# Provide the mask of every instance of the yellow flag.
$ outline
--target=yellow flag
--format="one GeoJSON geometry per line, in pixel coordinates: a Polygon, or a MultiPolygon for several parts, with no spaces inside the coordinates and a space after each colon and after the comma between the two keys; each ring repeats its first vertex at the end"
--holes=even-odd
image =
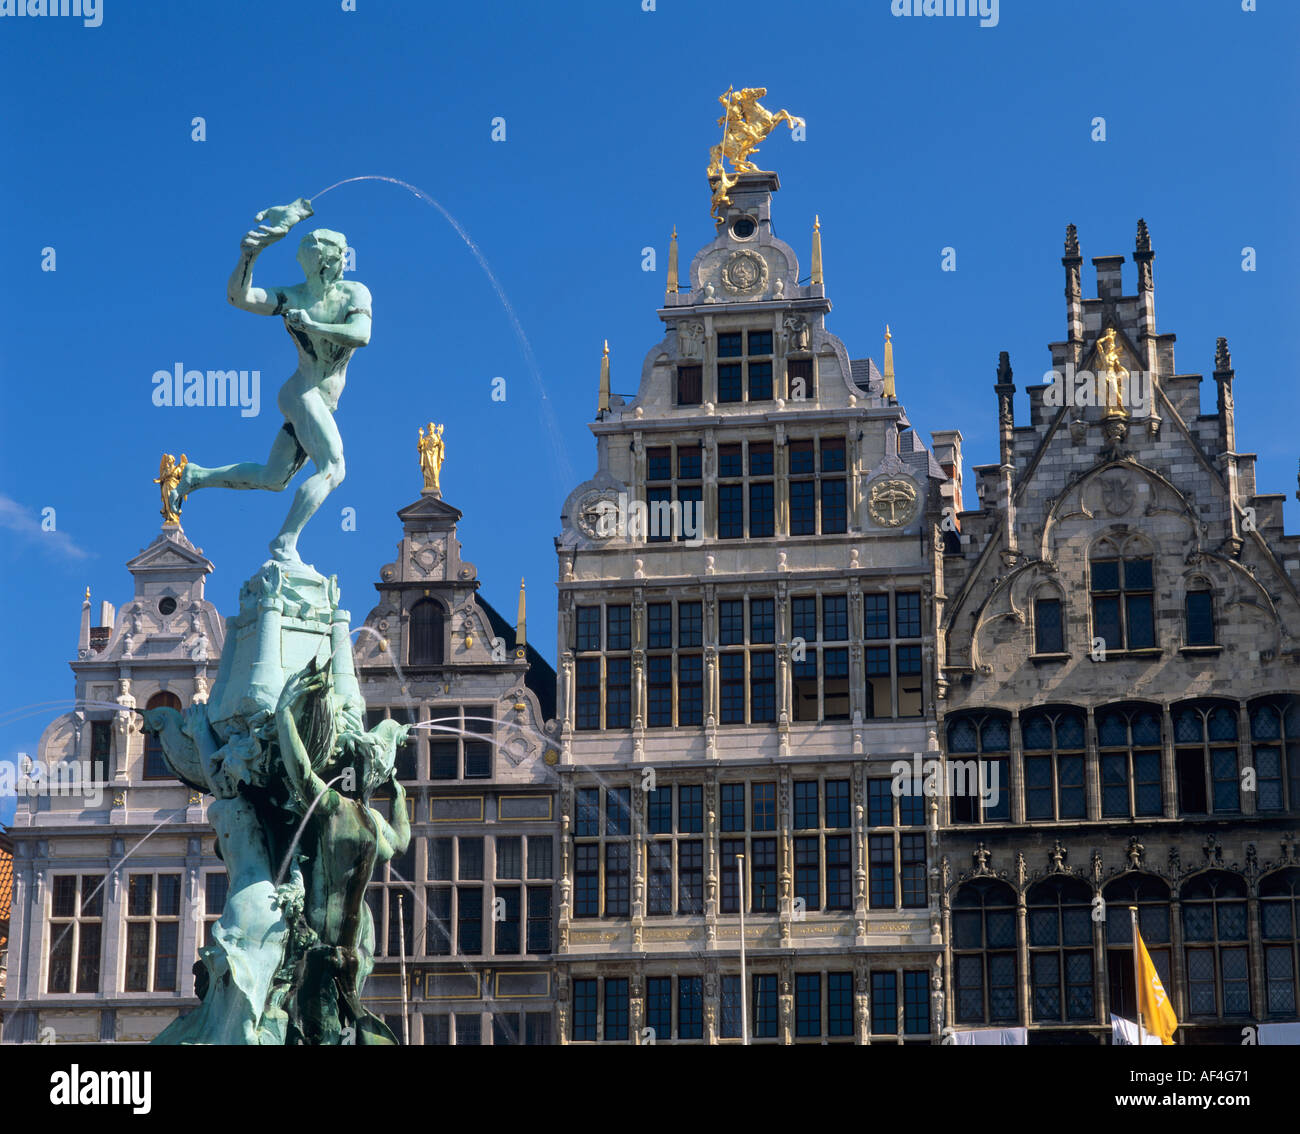
{"type": "Polygon", "coordinates": [[[1142,1025],[1150,1034],[1158,1036],[1164,1045],[1172,1045],[1174,1032],[1179,1025],[1171,1003],[1139,932],[1137,938],[1140,984],[1138,992],[1138,1007],[1142,1017],[1142,1025]]]}

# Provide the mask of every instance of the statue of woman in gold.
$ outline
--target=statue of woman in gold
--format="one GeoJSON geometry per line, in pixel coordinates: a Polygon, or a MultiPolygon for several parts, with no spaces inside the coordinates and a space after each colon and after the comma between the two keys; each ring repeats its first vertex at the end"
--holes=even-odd
{"type": "Polygon", "coordinates": [[[1116,330],[1112,326],[1098,341],[1098,348],[1106,367],[1105,373],[1098,376],[1101,388],[1099,402],[1105,409],[1105,417],[1128,417],[1126,405],[1128,370],[1120,364],[1121,352],[1116,343],[1116,330]]]}
{"type": "Polygon", "coordinates": [[[159,485],[163,507],[160,513],[167,524],[179,524],[179,506],[174,508],[171,503],[171,494],[181,479],[188,462],[187,455],[183,454],[178,464],[172,455],[164,453],[161,458],[158,477],[152,482],[159,485]]]}
{"type": "Polygon", "coordinates": [[[445,445],[443,435],[444,426],[440,424],[435,427],[434,423],[429,422],[427,437],[423,428],[418,430],[419,437],[417,445],[424,482],[424,491],[440,495],[440,472],[445,456],[445,445]]]}

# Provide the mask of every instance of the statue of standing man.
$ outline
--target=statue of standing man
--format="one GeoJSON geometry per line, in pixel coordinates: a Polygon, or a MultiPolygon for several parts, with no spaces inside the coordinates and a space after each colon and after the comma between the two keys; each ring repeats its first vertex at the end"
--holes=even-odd
{"type": "Polygon", "coordinates": [[[346,368],[354,350],[368,344],[371,331],[371,297],[365,285],[341,278],[348,244],[342,233],[316,228],[300,242],[297,258],[307,278],[302,283],[266,290],[252,285],[252,268],[258,255],[313,212],[310,202],[301,197],[289,205],[270,208],[257,214],[258,227],[244,235],[238,262],[228,284],[228,298],[233,305],[258,314],[281,316],[298,350],[298,367],[278,392],[278,406],[285,419],[264,465],[249,461],[209,469],[189,462],[171,493],[170,508],[176,514],[188,493],[207,486],[282,491],[309,458],[316,471],[299,487],[282,528],[270,546],[273,560],[298,563],[297,540],[306,522],[345,476],[342,441],[333,417],[346,380],[346,368]]]}

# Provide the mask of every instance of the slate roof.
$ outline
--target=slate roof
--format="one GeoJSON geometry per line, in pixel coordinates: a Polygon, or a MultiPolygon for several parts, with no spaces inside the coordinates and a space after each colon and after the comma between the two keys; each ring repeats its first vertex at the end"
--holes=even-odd
{"type": "MultiPolygon", "coordinates": [[[[526,657],[529,667],[524,683],[538,698],[544,722],[555,717],[556,693],[556,673],[544,657],[534,647],[530,642],[526,642],[526,657]]],[[[474,598],[487,614],[495,635],[501,637],[512,651],[515,638],[515,626],[504,619],[501,615],[479,592],[474,598]]]]}

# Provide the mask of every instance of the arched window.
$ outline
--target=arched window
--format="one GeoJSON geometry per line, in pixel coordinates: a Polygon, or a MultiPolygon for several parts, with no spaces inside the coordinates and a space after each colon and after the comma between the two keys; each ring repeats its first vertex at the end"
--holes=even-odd
{"type": "Polygon", "coordinates": [[[1084,774],[1086,742],[1083,713],[1073,709],[1048,709],[1022,715],[1022,737],[1024,753],[1026,819],[1086,819],[1085,779],[1084,774]]]}
{"type": "Polygon", "coordinates": [[[1247,937],[1247,891],[1244,879],[1237,875],[1216,871],[1196,876],[1181,887],[1181,901],[1190,1016],[1205,1018],[1250,1016],[1251,1006],[1247,937]]]}
{"type": "Polygon", "coordinates": [[[442,665],[444,661],[445,614],[442,606],[432,599],[422,598],[414,604],[410,610],[408,664],[415,665],[442,665]]]}
{"type": "Polygon", "coordinates": [[[1274,812],[1300,808],[1300,698],[1274,697],[1252,703],[1250,707],[1250,722],[1252,745],[1252,763],[1257,775],[1257,811],[1274,812]]]}
{"type": "Polygon", "coordinates": [[[1196,578],[1189,582],[1185,596],[1186,646],[1206,646],[1215,644],[1215,625],[1213,611],[1213,593],[1209,585],[1204,579],[1196,578]]]}
{"type": "Polygon", "coordinates": [[[1122,546],[1113,539],[1103,539],[1094,547],[1090,559],[1090,587],[1093,621],[1093,637],[1102,639],[1106,652],[1152,648],[1156,645],[1154,622],[1154,562],[1147,544],[1135,538],[1131,538],[1122,546]]]}
{"type": "Polygon", "coordinates": [[[1237,736],[1237,705],[1232,703],[1199,702],[1175,706],[1172,713],[1178,784],[1179,810],[1181,814],[1235,813],[1240,811],[1237,736]]]}
{"type": "Polygon", "coordinates": [[[1130,872],[1112,881],[1102,890],[1105,903],[1105,929],[1110,1011],[1131,1021],[1136,1021],[1137,1013],[1135,1000],[1130,906],[1137,905],[1139,932],[1165,988],[1171,990],[1170,949],[1171,936],[1170,893],[1168,884],[1150,875],[1130,872]]]}
{"type": "Polygon", "coordinates": [[[1018,1022],[1016,904],[1015,893],[1007,884],[986,879],[977,879],[962,885],[953,901],[951,916],[953,944],[955,1019],[958,1024],[1013,1024],[1018,1022]]]}
{"type": "Polygon", "coordinates": [[[1051,585],[1045,585],[1035,592],[1033,603],[1034,653],[1039,654],[1057,654],[1065,652],[1063,605],[1061,593],[1051,585]]]}
{"type": "Polygon", "coordinates": [[[1027,896],[1029,959],[1034,1022],[1095,1022],[1096,1012],[1093,978],[1093,936],[1091,914],[1092,891],[1083,881],[1064,877],[1044,879],[1031,888],[1027,896]]]}
{"type": "Polygon", "coordinates": [[[1161,767],[1161,716],[1158,708],[1147,706],[1131,706],[1095,710],[1101,777],[1101,808],[1103,817],[1160,816],[1163,810],[1161,767]]]}
{"type": "Polygon", "coordinates": [[[963,823],[1006,821],[1010,817],[1009,764],[1010,738],[1010,714],[974,714],[961,714],[949,719],[947,726],[947,761],[978,761],[978,778],[971,776],[955,777],[957,782],[987,784],[994,788],[987,803],[978,795],[967,793],[950,797],[949,805],[952,822],[963,823]]]}
{"type": "MultiPolygon", "coordinates": [[[[143,779],[165,779],[174,777],[164,758],[161,740],[157,734],[145,733],[143,779]]],[[[179,698],[173,693],[162,691],[153,695],[146,704],[146,710],[166,707],[180,711],[182,706],[179,698]]]]}
{"type": "Polygon", "coordinates": [[[1300,970],[1300,958],[1297,953],[1300,936],[1300,870],[1292,868],[1268,875],[1259,884],[1259,901],[1266,987],[1267,1013],[1270,1018],[1295,1018],[1297,1014],[1297,974],[1300,970]]]}

